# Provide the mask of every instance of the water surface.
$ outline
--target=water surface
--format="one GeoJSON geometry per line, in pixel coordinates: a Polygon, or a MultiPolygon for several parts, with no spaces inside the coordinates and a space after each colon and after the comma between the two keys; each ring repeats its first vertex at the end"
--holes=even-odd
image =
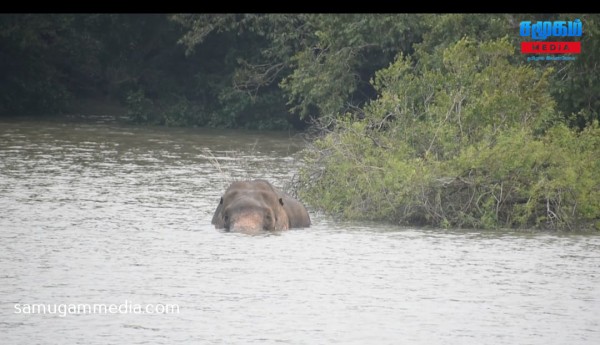
{"type": "Polygon", "coordinates": [[[0,330],[3,344],[176,344],[576,344],[600,344],[600,236],[566,234],[422,230],[370,223],[340,222],[313,212],[314,227],[267,236],[251,236],[219,232],[209,224],[220,195],[232,179],[265,178],[282,188],[298,169],[297,153],[305,143],[291,133],[175,129],[123,126],[99,117],[93,121],[0,121],[0,330]],[[179,305],[179,314],[83,314],[69,315],[16,313],[15,304],[124,303],[179,305]]]}

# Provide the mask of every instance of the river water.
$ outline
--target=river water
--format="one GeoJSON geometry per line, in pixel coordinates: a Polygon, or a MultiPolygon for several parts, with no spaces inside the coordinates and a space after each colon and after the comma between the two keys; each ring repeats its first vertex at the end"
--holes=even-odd
{"type": "Polygon", "coordinates": [[[217,231],[209,223],[221,193],[233,179],[264,178],[283,188],[298,168],[297,152],[304,144],[296,135],[281,133],[135,127],[120,125],[100,116],[92,120],[64,119],[60,121],[0,121],[0,344],[490,344],[600,344],[600,237],[594,235],[411,229],[371,223],[340,222],[312,211],[313,227],[266,236],[251,236],[217,231]],[[64,311],[76,304],[98,304],[119,306],[119,312],[64,311]],[[141,312],[130,305],[178,305],[178,312],[141,312]]]}

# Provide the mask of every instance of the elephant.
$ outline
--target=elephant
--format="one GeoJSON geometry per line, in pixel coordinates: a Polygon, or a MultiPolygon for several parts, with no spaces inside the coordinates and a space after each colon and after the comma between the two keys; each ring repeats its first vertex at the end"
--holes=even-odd
{"type": "Polygon", "coordinates": [[[266,180],[252,180],[250,181],[234,181],[227,189],[221,198],[213,216],[211,223],[218,229],[224,229],[228,231],[255,234],[267,231],[279,231],[294,228],[303,228],[310,227],[311,221],[308,212],[302,203],[290,196],[280,191],[266,180]]]}

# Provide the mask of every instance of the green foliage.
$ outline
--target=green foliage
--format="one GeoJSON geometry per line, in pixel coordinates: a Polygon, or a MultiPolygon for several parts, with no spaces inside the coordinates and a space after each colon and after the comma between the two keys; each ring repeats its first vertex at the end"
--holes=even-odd
{"type": "Polygon", "coordinates": [[[574,14],[560,16],[565,20],[581,19],[583,26],[583,35],[581,39],[582,53],[578,55],[575,61],[570,61],[561,65],[552,86],[553,95],[557,101],[559,109],[566,115],[570,125],[581,129],[595,121],[600,121],[600,78],[595,77],[600,74],[600,67],[596,60],[600,54],[600,14],[574,14]]]}
{"type": "MultiPolygon", "coordinates": [[[[130,109],[134,121],[168,125],[273,128],[301,127],[314,120],[324,125],[334,123],[339,114],[351,113],[361,118],[362,108],[377,96],[377,80],[371,84],[377,71],[389,66],[400,53],[431,82],[438,82],[445,72],[452,69],[464,79],[452,81],[464,84],[475,78],[494,78],[504,80],[499,69],[494,66],[495,75],[489,75],[479,67],[490,57],[478,55],[479,62],[468,61],[473,55],[465,49],[462,57],[453,52],[440,53],[469,36],[472,51],[474,42],[494,42],[503,37],[513,48],[519,44],[518,27],[520,20],[582,19],[584,31],[582,42],[583,52],[576,61],[527,63],[522,56],[494,50],[498,54],[510,54],[504,63],[525,66],[522,71],[529,74],[546,72],[551,66],[557,71],[537,87],[548,88],[562,117],[567,119],[570,126],[582,129],[598,117],[600,87],[595,59],[600,52],[598,41],[599,15],[435,14],[217,14],[0,14],[0,114],[51,114],[68,110],[70,102],[85,98],[117,100],[129,106],[139,106],[127,97],[140,91],[152,105],[150,114],[141,116],[138,109],[130,109]],[[464,68],[475,65],[473,72],[464,68]]],[[[495,98],[482,105],[481,113],[490,113],[496,102],[521,103],[497,93],[495,98]]],[[[472,91],[456,88],[456,94],[437,94],[436,107],[472,91]]],[[[453,134],[440,128],[442,139],[453,134]]],[[[551,125],[541,123],[539,130],[551,125]]]]}
{"type": "Polygon", "coordinates": [[[378,72],[373,83],[379,94],[377,99],[364,107],[361,120],[352,116],[341,116],[334,131],[316,142],[306,155],[307,167],[301,174],[301,195],[313,205],[350,218],[371,219],[385,219],[404,224],[430,224],[443,227],[539,227],[561,229],[571,229],[600,219],[600,192],[599,162],[594,159],[600,152],[598,125],[593,126],[578,134],[561,124],[550,93],[551,69],[543,70],[513,63],[514,47],[506,38],[480,42],[464,38],[444,49],[427,52],[420,47],[416,53],[422,58],[416,63],[401,54],[389,67],[378,72]]]}
{"type": "MultiPolygon", "coordinates": [[[[278,109],[285,100],[290,111],[302,118],[320,119],[323,124],[330,124],[340,114],[351,112],[361,115],[359,109],[378,94],[369,82],[377,71],[387,66],[399,52],[410,57],[414,66],[427,65],[430,71],[446,68],[460,68],[465,64],[458,56],[454,67],[440,52],[467,36],[474,42],[495,41],[503,37],[515,48],[520,41],[518,29],[520,20],[545,20],[581,18],[584,23],[584,36],[582,42],[585,52],[573,63],[527,64],[523,56],[510,54],[505,63],[526,66],[539,72],[546,72],[551,65],[558,71],[538,87],[548,87],[554,99],[559,99],[557,116],[567,117],[571,126],[583,127],[598,117],[597,86],[595,57],[598,53],[598,15],[494,14],[427,14],[423,15],[383,14],[308,14],[297,15],[280,14],[205,14],[201,15],[176,15],[172,18],[188,30],[181,39],[191,53],[210,45],[210,37],[232,34],[242,39],[251,54],[240,54],[225,70],[232,70],[234,88],[261,99],[264,90],[279,86],[282,92],[280,101],[272,105],[278,109]]],[[[497,102],[515,103],[514,101],[497,94],[497,102]]],[[[541,131],[550,124],[539,124],[541,131]]],[[[475,77],[466,73],[464,78],[475,77]]]]}
{"type": "Polygon", "coordinates": [[[66,16],[57,17],[48,15],[32,14],[23,15],[3,14],[0,17],[0,62],[0,113],[9,115],[34,114],[45,112],[56,112],[63,109],[69,97],[67,89],[61,82],[64,77],[64,67],[57,58],[60,53],[70,53],[61,49],[65,40],[74,39],[73,32],[68,30],[73,18],[66,16]]]}
{"type": "Polygon", "coordinates": [[[306,18],[307,26],[314,28],[305,41],[304,46],[289,58],[294,71],[282,80],[281,87],[288,94],[291,110],[299,112],[303,116],[328,117],[364,103],[373,93],[369,81],[375,71],[385,66],[400,51],[410,52],[412,44],[419,39],[420,29],[420,16],[410,15],[345,15],[313,15],[306,18]]]}
{"type": "Polygon", "coordinates": [[[152,106],[151,101],[147,98],[142,90],[137,90],[129,92],[129,93],[126,99],[128,110],[127,114],[131,119],[135,123],[145,123],[148,121],[152,106]]]}
{"type": "Polygon", "coordinates": [[[375,71],[387,65],[399,50],[410,51],[412,44],[420,38],[420,16],[410,15],[318,15],[314,14],[296,15],[271,14],[261,15],[248,14],[242,15],[227,15],[205,14],[201,15],[177,15],[172,18],[189,30],[180,41],[187,46],[189,54],[205,44],[212,35],[222,35],[226,33],[234,33],[252,45],[249,50],[256,53],[237,57],[234,69],[234,83],[237,90],[249,92],[260,98],[264,89],[280,86],[284,93],[280,93],[281,101],[286,99],[291,111],[303,118],[330,117],[336,113],[362,104],[375,94],[369,82],[375,71]]]}
{"type": "Polygon", "coordinates": [[[161,110],[163,124],[172,127],[191,127],[195,126],[199,123],[202,123],[202,118],[198,115],[202,114],[201,110],[198,105],[190,101],[184,97],[180,97],[179,99],[168,103],[168,106],[161,110]]]}
{"type": "Polygon", "coordinates": [[[540,137],[536,137],[528,129],[518,128],[504,131],[493,144],[481,143],[476,147],[467,147],[457,159],[447,162],[446,171],[454,171],[456,179],[443,188],[442,203],[447,207],[460,201],[460,213],[446,212],[456,224],[474,227],[493,227],[502,226],[519,227],[534,226],[552,229],[575,229],[582,224],[589,224],[600,217],[598,186],[600,186],[600,178],[594,173],[600,166],[593,158],[600,151],[596,145],[600,137],[597,126],[591,127],[579,134],[562,125],[557,125],[540,137]]]}
{"type": "MultiPolygon", "coordinates": [[[[373,84],[381,95],[378,99],[365,107],[372,127],[383,127],[393,119],[395,125],[389,134],[402,137],[410,145],[416,156],[446,158],[454,156],[465,144],[476,142],[501,130],[516,126],[525,126],[542,130],[554,121],[553,114],[554,103],[549,94],[538,91],[547,89],[549,71],[543,73],[528,66],[511,65],[507,59],[514,54],[514,47],[505,39],[477,43],[468,39],[463,39],[439,53],[442,61],[441,66],[433,67],[422,63],[414,67],[411,59],[400,56],[397,61],[388,68],[378,72],[373,84]]],[[[433,61],[437,58],[426,58],[433,61]]]]}

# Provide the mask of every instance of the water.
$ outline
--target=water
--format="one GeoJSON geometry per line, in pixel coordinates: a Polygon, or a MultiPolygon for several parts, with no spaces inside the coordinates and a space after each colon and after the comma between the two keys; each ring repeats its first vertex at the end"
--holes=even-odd
{"type": "Polygon", "coordinates": [[[379,224],[339,222],[312,212],[314,227],[268,236],[248,236],[217,231],[209,223],[221,193],[233,178],[265,178],[282,188],[298,168],[296,152],[303,147],[302,141],[288,133],[266,133],[126,127],[100,118],[93,122],[69,120],[60,122],[2,121],[0,127],[0,329],[2,344],[253,344],[600,344],[600,236],[464,231],[442,231],[402,228],[379,224]],[[178,304],[180,313],[24,313],[25,304],[95,304],[178,304]]]}

